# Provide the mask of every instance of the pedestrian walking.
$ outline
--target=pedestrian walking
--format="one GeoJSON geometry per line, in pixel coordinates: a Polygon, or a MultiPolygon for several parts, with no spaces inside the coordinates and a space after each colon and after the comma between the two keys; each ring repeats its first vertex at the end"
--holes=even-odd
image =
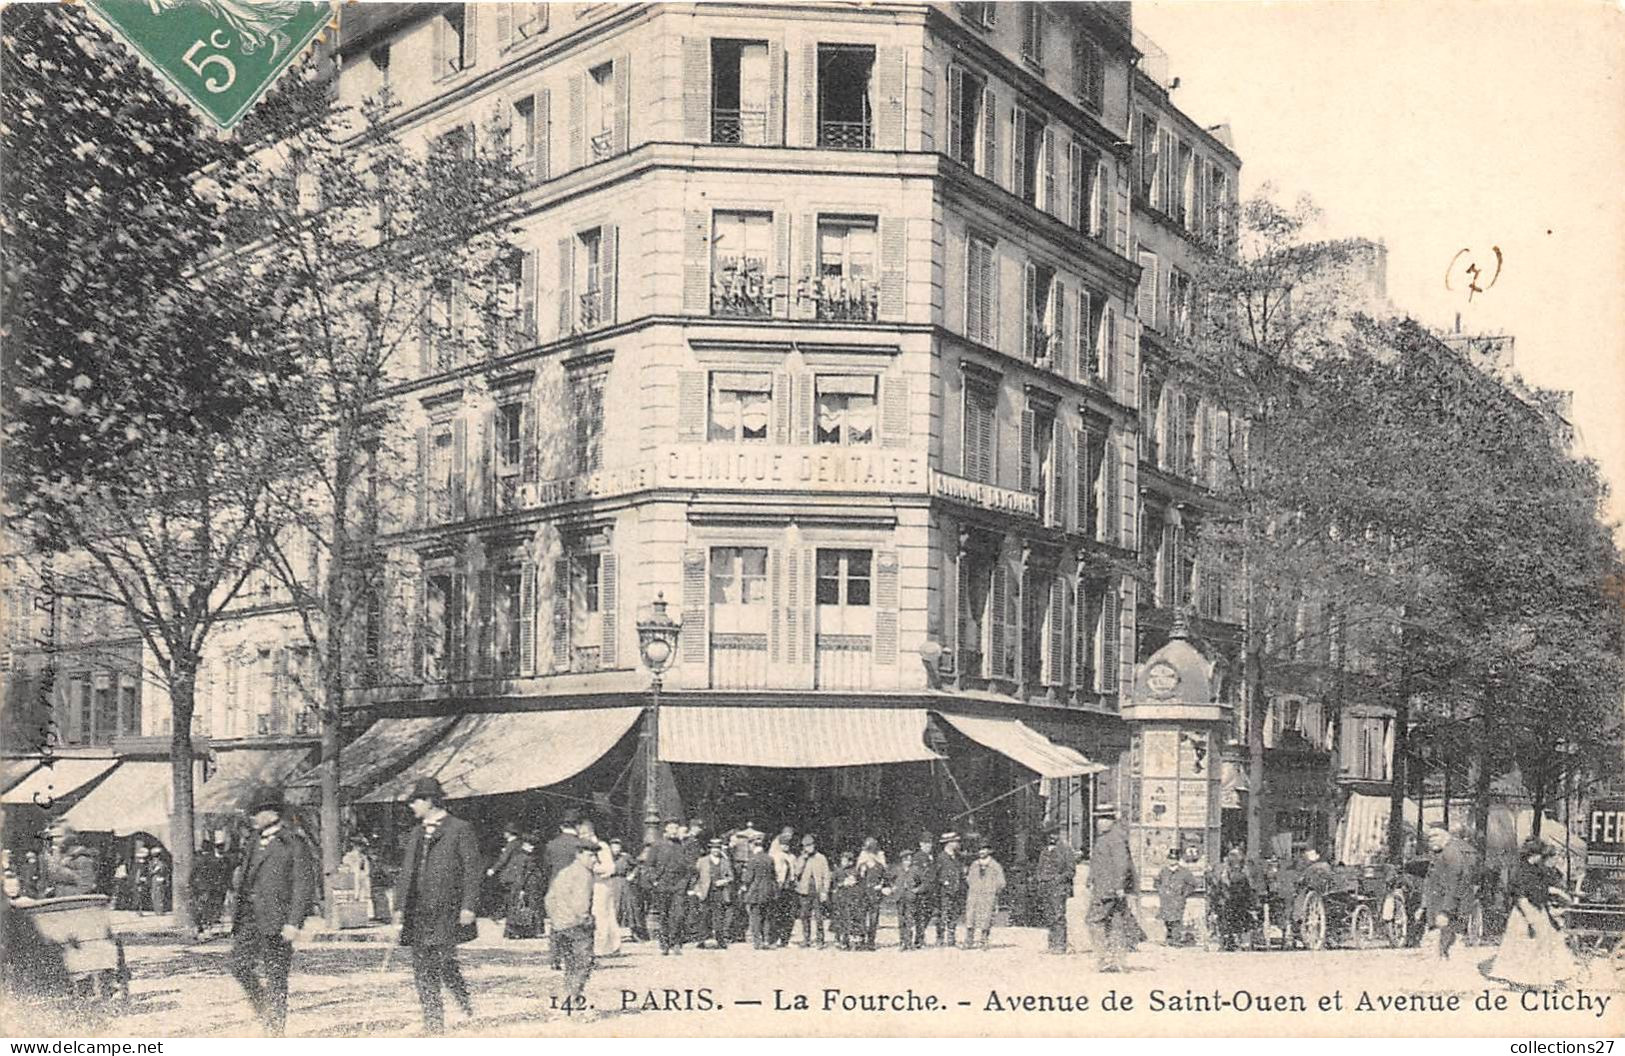
{"type": "Polygon", "coordinates": [[[1433,857],[1424,882],[1422,905],[1418,915],[1426,918],[1428,930],[1438,930],[1438,957],[1447,960],[1472,904],[1476,862],[1468,848],[1441,825],[1428,829],[1427,838],[1433,857]]]}
{"type": "Polygon", "coordinates": [[[1217,900],[1218,918],[1222,949],[1235,950],[1252,929],[1255,899],[1252,876],[1240,847],[1232,847],[1214,873],[1213,883],[1209,886],[1217,900]]]}
{"type": "Polygon", "coordinates": [[[401,921],[400,944],[411,948],[414,977],[427,1033],[440,1034],[444,1028],[443,988],[451,994],[466,1016],[473,1016],[471,998],[457,958],[457,946],[476,937],[475,918],[484,873],[472,825],[446,812],[444,790],[435,778],[418,779],[408,794],[408,804],[419,823],[408,835],[398,889],[401,921]]]}
{"type": "MultiPolygon", "coordinates": [[[[687,860],[688,873],[691,885],[700,860],[706,857],[708,846],[703,819],[693,818],[681,832],[680,845],[687,860]]],[[[691,892],[687,896],[684,911],[686,934],[688,941],[698,945],[705,940],[709,922],[701,907],[700,902],[691,892]]]]}
{"type": "Polygon", "coordinates": [[[1042,917],[1048,929],[1046,950],[1050,953],[1065,953],[1068,948],[1066,914],[1066,902],[1071,893],[1077,855],[1062,837],[1059,825],[1051,825],[1046,832],[1046,846],[1040,854],[1035,872],[1035,876],[1042,917]]]}
{"type": "Polygon", "coordinates": [[[885,857],[876,838],[867,837],[856,860],[859,896],[859,949],[875,950],[881,904],[890,892],[890,874],[885,857]]]}
{"type": "Polygon", "coordinates": [[[854,863],[854,854],[848,850],[840,853],[839,863],[832,873],[832,889],[833,929],[836,941],[840,949],[847,950],[854,948],[858,935],[858,920],[861,904],[858,873],[854,863]]]}
{"type": "Polygon", "coordinates": [[[545,883],[537,853],[537,834],[533,832],[520,833],[511,847],[505,847],[501,860],[504,864],[495,877],[503,893],[504,938],[513,940],[534,938],[540,935],[542,916],[542,897],[545,893],[545,883]]]}
{"type": "Polygon", "coordinates": [[[593,967],[594,920],[592,914],[592,890],[596,880],[594,869],[599,850],[596,840],[578,839],[573,861],[560,869],[550,882],[545,897],[547,917],[551,922],[564,965],[564,988],[568,1010],[585,1010],[584,988],[593,967]]]}
{"type": "Polygon", "coordinates": [[[948,832],[941,836],[942,849],[934,865],[934,873],[937,910],[936,937],[938,946],[955,946],[957,941],[957,927],[963,915],[965,899],[964,887],[965,879],[964,864],[959,856],[960,842],[957,832],[948,832]]]}
{"type": "Polygon", "coordinates": [[[656,844],[655,840],[647,840],[631,865],[627,879],[628,913],[631,923],[633,941],[645,942],[650,940],[650,920],[654,912],[654,882],[655,874],[653,860],[656,844]]]}
{"type": "Polygon", "coordinates": [[[281,789],[264,785],[252,791],[242,806],[258,835],[249,840],[235,888],[232,949],[229,958],[230,969],[269,1035],[279,1037],[284,1033],[288,1003],[288,985],[294,949],[292,943],[304,921],[316,891],[316,871],[306,843],[284,824],[285,803],[281,789]]]}
{"type": "Polygon", "coordinates": [[[1485,971],[1486,977],[1508,983],[1514,987],[1533,990],[1553,990],[1572,983],[1578,973],[1578,967],[1551,912],[1553,907],[1570,901],[1561,874],[1550,865],[1551,849],[1538,837],[1531,837],[1521,846],[1522,859],[1513,870],[1508,884],[1513,905],[1499,949],[1485,971]]]}
{"type": "Polygon", "coordinates": [[[925,921],[919,917],[923,898],[930,887],[930,878],[918,864],[916,853],[913,849],[906,848],[901,852],[900,861],[893,879],[893,884],[896,895],[896,911],[900,950],[919,949],[923,942],[925,921]]]}
{"type": "Polygon", "coordinates": [[[144,915],[151,910],[150,861],[150,849],[138,839],[134,845],[132,862],[126,882],[128,890],[128,908],[139,915],[144,915]]]}
{"type": "Polygon", "coordinates": [[[149,901],[154,914],[165,914],[171,911],[171,888],[169,859],[167,853],[160,849],[155,848],[149,860],[148,879],[149,901]]]}
{"type": "MultiPolygon", "coordinates": [[[[542,853],[545,889],[550,888],[553,879],[561,869],[573,862],[579,841],[577,833],[578,812],[573,808],[568,808],[561,816],[556,834],[546,843],[542,853]]],[[[550,941],[550,951],[551,965],[554,970],[562,969],[562,951],[557,942],[550,941]]]]}
{"type": "Polygon", "coordinates": [[[722,839],[718,837],[708,840],[707,854],[701,857],[695,865],[694,886],[690,892],[698,907],[697,916],[701,921],[696,942],[701,946],[709,936],[717,949],[726,949],[731,928],[735,878],[731,861],[725,853],[722,839]]]}
{"type": "Polygon", "coordinates": [[[936,855],[936,840],[930,832],[923,831],[918,834],[917,848],[912,859],[921,887],[915,892],[914,910],[915,932],[913,948],[924,948],[927,927],[937,915],[937,895],[935,879],[936,855]]]}
{"type": "Polygon", "coordinates": [[[1168,861],[1157,877],[1156,886],[1159,897],[1158,916],[1164,926],[1165,932],[1164,943],[1169,946],[1182,946],[1187,944],[1185,921],[1185,906],[1189,895],[1194,892],[1196,885],[1195,877],[1182,861],[1178,848],[1169,848],[1168,861]]]}
{"type": "Polygon", "coordinates": [[[990,948],[990,938],[998,897],[1007,884],[1003,868],[993,856],[993,847],[984,841],[978,848],[976,859],[967,868],[966,931],[965,945],[969,949],[974,943],[985,950],[990,948]]]}
{"type": "Polygon", "coordinates": [[[745,905],[751,942],[754,949],[767,949],[769,944],[767,917],[777,891],[775,863],[763,846],[763,834],[759,833],[750,842],[750,853],[739,881],[745,905]]]}
{"type": "Polygon", "coordinates": [[[802,837],[802,849],[795,866],[797,875],[796,886],[802,930],[802,947],[813,946],[815,926],[817,947],[822,948],[826,945],[826,923],[831,881],[830,867],[826,856],[817,850],[816,839],[810,832],[802,837]]]}
{"type": "Polygon", "coordinates": [[[612,838],[609,843],[614,869],[610,881],[612,903],[615,909],[615,918],[619,938],[630,933],[634,942],[638,938],[635,912],[636,908],[634,894],[628,881],[634,864],[630,855],[626,852],[620,839],[612,838]]]}
{"type": "Polygon", "coordinates": [[[594,823],[589,819],[582,819],[577,827],[579,839],[594,845],[595,853],[592,867],[595,879],[593,890],[592,912],[595,924],[593,951],[596,956],[611,956],[619,953],[621,940],[617,916],[618,908],[611,903],[611,884],[615,869],[614,856],[609,844],[598,837],[594,823]]]}
{"type": "Polygon", "coordinates": [[[500,915],[505,921],[511,900],[512,889],[503,879],[514,856],[520,852],[522,829],[517,822],[510,821],[503,828],[503,845],[496,858],[485,871],[485,881],[482,887],[482,906],[493,919],[500,915]]]}
{"type": "Polygon", "coordinates": [[[1100,819],[1101,834],[1095,843],[1090,860],[1090,902],[1087,919],[1098,957],[1099,969],[1104,972],[1122,972],[1125,952],[1135,941],[1131,932],[1139,927],[1132,916],[1129,900],[1135,890],[1135,877],[1126,828],[1114,825],[1114,819],[1107,816],[1100,819]]]}
{"type": "Polygon", "coordinates": [[[681,954],[684,941],[690,881],[690,863],[680,837],[680,823],[673,819],[665,823],[665,839],[654,847],[651,857],[653,875],[653,894],[661,954],[681,954]]]}
{"type": "Polygon", "coordinates": [[[795,870],[796,858],[792,849],[795,835],[793,828],[786,826],[774,840],[769,848],[769,855],[773,859],[776,885],[770,917],[769,944],[776,947],[788,946],[799,909],[795,870]]]}

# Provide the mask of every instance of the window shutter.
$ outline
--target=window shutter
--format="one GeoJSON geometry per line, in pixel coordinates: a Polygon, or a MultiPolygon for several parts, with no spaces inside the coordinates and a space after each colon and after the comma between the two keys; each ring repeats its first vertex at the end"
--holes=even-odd
{"type": "Polygon", "coordinates": [[[1117,443],[1117,434],[1114,430],[1107,433],[1104,449],[1101,474],[1103,491],[1102,504],[1104,519],[1102,524],[1101,541],[1114,546],[1120,545],[1122,536],[1121,489],[1121,456],[1117,443]]]}
{"type": "Polygon", "coordinates": [[[445,17],[441,15],[433,19],[433,80],[439,80],[448,76],[451,71],[450,52],[451,28],[445,17]]]}
{"type": "Polygon", "coordinates": [[[604,225],[601,229],[601,238],[599,264],[600,271],[599,282],[600,295],[602,299],[600,325],[611,325],[618,321],[618,225],[604,225]]]}
{"type": "Polygon", "coordinates": [[[707,611],[707,551],[702,548],[689,548],[684,551],[683,566],[683,612],[681,642],[682,658],[685,663],[705,663],[708,655],[708,643],[706,627],[707,611]]]}
{"type": "Polygon", "coordinates": [[[771,404],[773,443],[782,446],[788,446],[790,442],[790,415],[793,397],[791,375],[787,372],[775,372],[772,379],[771,404]]]}
{"type": "Polygon", "coordinates": [[[684,36],[681,41],[682,65],[683,136],[686,141],[703,143],[711,140],[711,99],[710,38],[684,36]]]}
{"type": "MultiPolygon", "coordinates": [[[[272,732],[285,732],[288,728],[289,672],[287,648],[278,648],[273,651],[272,662],[271,725],[272,732]]],[[[87,734],[91,733],[97,720],[104,718],[99,715],[92,715],[92,730],[85,730],[87,734]]],[[[88,686],[85,691],[90,692],[88,686]]]]}
{"type": "Polygon", "coordinates": [[[941,537],[945,542],[943,549],[943,569],[940,581],[938,616],[942,649],[938,663],[939,671],[951,675],[958,670],[958,658],[960,623],[959,607],[963,596],[962,568],[955,531],[950,524],[943,529],[941,537]]]}
{"type": "Polygon", "coordinates": [[[1045,127],[1042,148],[1044,156],[1044,178],[1045,184],[1041,207],[1052,215],[1058,215],[1056,188],[1058,163],[1056,152],[1056,136],[1053,128],[1045,127]]]}
{"type": "Polygon", "coordinates": [[[574,310],[574,237],[563,237],[558,242],[557,274],[558,278],[558,302],[557,306],[558,326],[558,335],[560,339],[568,338],[574,331],[574,321],[576,317],[574,310]]]}
{"type": "Polygon", "coordinates": [[[1101,357],[1102,365],[1102,380],[1107,393],[1116,398],[1127,398],[1127,386],[1120,375],[1126,369],[1119,354],[1118,328],[1119,322],[1114,308],[1110,305],[1106,305],[1103,310],[1103,317],[1101,325],[1101,340],[1104,346],[1101,357]]]}
{"type": "Polygon", "coordinates": [[[899,582],[898,554],[894,549],[875,552],[874,559],[874,628],[874,661],[876,665],[891,667],[898,664],[899,582]]]}
{"type": "Polygon", "coordinates": [[[806,44],[803,49],[803,65],[801,89],[802,123],[802,147],[814,147],[818,146],[817,77],[818,52],[816,44],[806,44]]]}
{"type": "Polygon", "coordinates": [[[580,73],[570,75],[568,82],[568,127],[569,159],[570,169],[579,169],[584,163],[584,124],[585,120],[584,83],[584,75],[580,73]]]}
{"type": "Polygon", "coordinates": [[[1021,347],[1023,359],[1029,362],[1034,361],[1034,332],[1037,324],[1035,308],[1036,266],[1030,259],[1024,266],[1023,297],[1023,307],[1022,311],[1023,327],[1021,347]]]}
{"type": "Polygon", "coordinates": [[[495,9],[495,15],[496,37],[498,42],[499,50],[508,47],[513,43],[514,29],[514,3],[498,3],[493,5],[495,9]]]}
{"type": "Polygon", "coordinates": [[[785,144],[785,132],[784,95],[786,76],[786,60],[783,42],[773,39],[768,45],[768,64],[769,78],[767,104],[767,124],[765,140],[766,145],[781,146],[785,144]]]}
{"type": "Polygon", "coordinates": [[[472,511],[476,515],[485,516],[495,512],[495,480],[494,463],[496,435],[495,411],[481,417],[476,423],[476,446],[477,502],[472,511]]]}
{"type": "Polygon", "coordinates": [[[420,526],[426,525],[428,521],[429,495],[429,440],[427,428],[421,427],[416,430],[417,466],[417,483],[415,505],[415,523],[420,526]]]}
{"type": "Polygon", "coordinates": [[[475,671],[479,677],[490,677],[494,672],[493,654],[494,634],[494,586],[492,569],[482,569],[477,574],[476,658],[475,671]]]}
{"type": "Polygon", "coordinates": [[[982,164],[981,175],[997,183],[999,178],[996,97],[990,84],[983,90],[982,124],[982,164]]]}
{"type": "Polygon", "coordinates": [[[1085,167],[1083,147],[1075,139],[1069,137],[1067,179],[1069,216],[1062,218],[1085,233],[1088,232],[1087,210],[1091,206],[1085,195],[1087,173],[1085,167]]]}
{"type": "Polygon", "coordinates": [[[1137,256],[1141,271],[1136,301],[1136,310],[1141,323],[1155,330],[1156,292],[1158,261],[1156,254],[1141,250],[1137,256]]]}
{"type": "Polygon", "coordinates": [[[1082,428],[1073,430],[1073,444],[1075,455],[1075,529],[1081,534],[1092,535],[1090,499],[1092,487],[1090,438],[1088,431],[1082,428]]]}
{"type": "Polygon", "coordinates": [[[813,424],[816,419],[816,386],[814,373],[804,373],[797,374],[795,384],[795,434],[794,443],[801,446],[810,446],[813,442],[813,424]]]}
{"type": "Polygon", "coordinates": [[[816,581],[816,548],[807,547],[800,550],[802,577],[805,588],[803,595],[804,606],[802,617],[802,654],[804,663],[809,666],[815,663],[817,647],[817,626],[815,585],[816,581]]]}
{"type": "Polygon", "coordinates": [[[678,375],[678,408],[677,437],[679,442],[702,442],[707,437],[708,411],[707,373],[702,370],[679,370],[678,375]]]}
{"type": "Polygon", "coordinates": [[[784,619],[785,626],[784,643],[785,662],[791,665],[797,665],[800,652],[799,631],[801,625],[800,608],[800,571],[798,565],[798,551],[792,549],[785,552],[786,574],[786,585],[784,619]]]}
{"type": "Polygon", "coordinates": [[[631,85],[629,53],[622,53],[614,59],[613,74],[615,97],[615,112],[613,136],[613,151],[618,154],[627,152],[630,146],[631,85]]]}
{"type": "Polygon", "coordinates": [[[881,258],[879,300],[879,315],[885,319],[901,320],[906,316],[907,222],[903,217],[882,217],[879,221],[879,235],[881,258]]]}
{"type": "Polygon", "coordinates": [[[1067,528],[1072,502],[1072,489],[1075,483],[1074,461],[1075,457],[1075,431],[1057,421],[1054,426],[1054,438],[1057,453],[1054,466],[1053,509],[1052,522],[1054,526],[1063,529],[1067,528]]]}
{"type": "Polygon", "coordinates": [[[456,520],[465,519],[468,513],[466,487],[467,453],[467,422],[459,417],[452,422],[452,456],[450,493],[452,517],[456,520]]]}
{"type": "Polygon", "coordinates": [[[1034,411],[1030,405],[1021,412],[1020,429],[1020,464],[1019,487],[1022,492],[1033,492],[1035,484],[1034,477],[1033,448],[1036,424],[1034,411]]]}
{"type": "Polygon", "coordinates": [[[774,216],[775,242],[775,266],[772,274],[773,290],[773,315],[778,318],[787,318],[790,313],[790,295],[792,280],[790,213],[781,208],[774,216]]]}
{"type": "Polygon", "coordinates": [[[711,218],[708,212],[700,210],[684,211],[682,309],[684,313],[706,314],[710,306],[710,276],[711,218]]]}
{"type": "Polygon", "coordinates": [[[1006,664],[1006,677],[1018,681],[1026,681],[1029,677],[1025,667],[1025,637],[1029,632],[1022,610],[1022,591],[1027,585],[1024,581],[1027,577],[1018,574],[1014,576],[1006,596],[1006,610],[1007,644],[1005,656],[1006,664]]]}
{"type": "Polygon", "coordinates": [[[991,403],[980,407],[979,417],[980,431],[979,452],[981,481],[991,484],[998,484],[997,450],[996,441],[998,425],[996,412],[997,398],[995,394],[991,403]]]}
{"type": "Polygon", "coordinates": [[[464,16],[463,68],[470,68],[476,65],[478,61],[479,27],[478,9],[481,5],[469,2],[462,5],[464,16]]]}
{"type": "Polygon", "coordinates": [[[1055,331],[1051,343],[1053,363],[1052,368],[1056,373],[1066,377],[1077,377],[1077,372],[1074,357],[1074,344],[1070,338],[1075,322],[1075,295],[1057,278],[1053,286],[1055,331]]]}
{"type": "Polygon", "coordinates": [[[1077,376],[1080,381],[1087,383],[1098,380],[1099,362],[1097,349],[1095,345],[1095,330],[1093,316],[1093,296],[1088,289],[1079,289],[1077,300],[1077,316],[1075,337],[1077,361],[1077,376]]]}
{"type": "Polygon", "coordinates": [[[467,678],[467,593],[466,574],[457,571],[451,577],[451,595],[447,603],[448,616],[451,621],[451,654],[449,658],[449,668],[453,679],[467,678]]]}
{"type": "Polygon", "coordinates": [[[616,554],[606,552],[600,556],[600,611],[602,634],[600,661],[600,668],[611,669],[619,666],[618,657],[619,634],[618,629],[618,562],[616,554]]]}
{"type": "Polygon", "coordinates": [[[959,65],[950,64],[948,72],[948,131],[947,136],[949,156],[956,160],[963,160],[966,156],[964,149],[964,138],[966,131],[963,126],[962,118],[964,85],[963,70],[959,65]]]}
{"type": "Polygon", "coordinates": [[[985,324],[983,297],[984,282],[982,257],[975,237],[967,234],[965,253],[966,278],[965,285],[965,335],[971,340],[982,341],[985,324]]]}
{"type": "Polygon", "coordinates": [[[1049,586],[1049,598],[1047,622],[1047,645],[1048,676],[1045,681],[1051,685],[1065,685],[1065,644],[1067,639],[1064,633],[1065,623],[1065,581],[1058,575],[1051,578],[1049,586]]]}
{"type": "Polygon", "coordinates": [[[909,440],[909,379],[903,375],[888,375],[883,379],[881,397],[881,441],[884,447],[894,448],[907,447],[909,440]]]}
{"type": "Polygon", "coordinates": [[[784,596],[783,571],[783,548],[769,548],[767,565],[769,578],[769,600],[770,608],[768,634],[769,663],[780,663],[782,649],[784,596]]]}
{"type": "Polygon", "coordinates": [[[982,295],[986,344],[996,349],[1001,349],[1000,266],[998,254],[992,245],[986,243],[983,248],[984,264],[982,277],[983,283],[982,295]]]}
{"type": "Polygon", "coordinates": [[[534,95],[533,111],[535,126],[535,138],[531,147],[532,155],[531,167],[535,179],[539,181],[551,179],[551,120],[550,89],[543,88],[534,95]]]}
{"type": "Polygon", "coordinates": [[[1120,672],[1119,665],[1121,626],[1121,599],[1116,586],[1108,585],[1103,599],[1101,645],[1101,669],[1098,675],[1099,690],[1104,693],[1115,693],[1118,689],[1120,672]]]}
{"type": "Polygon", "coordinates": [[[883,46],[876,50],[874,116],[876,149],[899,151],[904,149],[904,126],[906,67],[906,50],[899,46],[883,46]]]}
{"type": "Polygon", "coordinates": [[[554,563],[552,637],[554,671],[567,671],[570,667],[570,596],[571,564],[568,559],[557,559],[554,563]]]}
{"type": "Polygon", "coordinates": [[[794,318],[813,319],[817,313],[817,231],[817,218],[815,214],[803,214],[800,218],[800,227],[796,235],[796,264],[792,275],[797,287],[797,301],[792,314],[794,318]]]}
{"type": "Polygon", "coordinates": [[[520,674],[526,676],[536,675],[536,642],[537,570],[534,563],[525,563],[521,570],[520,629],[520,674]]]}
{"type": "Polygon", "coordinates": [[[1073,616],[1069,626],[1073,652],[1072,685],[1078,689],[1092,691],[1094,687],[1091,678],[1093,666],[1093,639],[1088,596],[1088,581],[1079,575],[1073,599],[1073,616]]]}
{"type": "Polygon", "coordinates": [[[1012,112],[1011,175],[1007,189],[1025,200],[1029,188],[1024,185],[1023,176],[1026,164],[1026,115],[1018,105],[1012,112]]]}
{"type": "Polygon", "coordinates": [[[1094,192],[1092,197],[1089,233],[1104,241],[1109,241],[1110,213],[1109,207],[1110,197],[1110,172],[1103,159],[1098,165],[1094,192]]]}
{"type": "Polygon", "coordinates": [[[999,556],[992,570],[990,580],[990,597],[986,622],[988,626],[988,655],[985,670],[989,677],[1003,677],[1005,672],[1007,597],[1008,593],[1008,570],[1003,559],[999,556]]]}

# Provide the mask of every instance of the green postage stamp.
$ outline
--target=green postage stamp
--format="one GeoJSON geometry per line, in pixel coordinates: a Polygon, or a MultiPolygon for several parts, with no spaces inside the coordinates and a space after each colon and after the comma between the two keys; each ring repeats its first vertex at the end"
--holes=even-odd
{"type": "Polygon", "coordinates": [[[222,129],[232,129],[252,105],[336,16],[336,5],[329,0],[87,0],[90,7],[190,101],[222,129]]]}

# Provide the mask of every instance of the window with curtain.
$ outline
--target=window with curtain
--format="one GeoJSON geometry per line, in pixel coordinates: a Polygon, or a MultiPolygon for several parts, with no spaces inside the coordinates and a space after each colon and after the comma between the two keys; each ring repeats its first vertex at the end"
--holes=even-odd
{"type": "Polygon", "coordinates": [[[722,442],[766,442],[771,416],[771,375],[765,372],[745,372],[719,371],[711,375],[710,414],[707,439],[722,442]]]}
{"type": "Polygon", "coordinates": [[[874,443],[876,420],[876,378],[872,376],[820,375],[816,380],[817,420],[815,427],[815,440],[817,444],[866,445],[874,443]]]}

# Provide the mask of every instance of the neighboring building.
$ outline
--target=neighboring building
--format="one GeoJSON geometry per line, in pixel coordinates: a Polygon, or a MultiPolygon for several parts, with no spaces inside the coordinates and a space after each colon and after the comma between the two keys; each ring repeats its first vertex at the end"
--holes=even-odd
{"type": "MultiPolygon", "coordinates": [[[[346,14],[339,94],[353,103],[389,83],[411,136],[454,136],[498,113],[534,174],[513,278],[520,324],[479,362],[453,362],[426,344],[399,400],[419,432],[420,494],[389,540],[391,582],[376,606],[379,684],[356,695],[365,717],[381,717],[354,751],[395,762],[436,742],[415,766],[451,776],[464,793],[510,794],[557,781],[609,795],[630,826],[641,824],[641,767],[631,765],[648,676],[640,668],[635,622],[660,594],[684,622],[678,663],[665,679],[658,740],[681,800],[721,825],[787,820],[848,840],[868,831],[910,842],[920,825],[977,829],[1017,848],[1048,813],[1087,846],[1090,814],[1119,804],[1117,760],[1128,742],[1117,699],[1135,658],[1138,364],[1126,146],[1133,51],[1127,5],[905,4],[818,7],[792,20],[776,5],[452,5],[374,5],[346,14]],[[462,751],[427,718],[464,711],[462,751]],[[521,766],[557,730],[556,759],[521,766]],[[1111,769],[1089,777],[1076,752],[1111,769]]],[[[413,768],[369,792],[370,775],[349,767],[363,798],[388,799],[413,768]]]]}

